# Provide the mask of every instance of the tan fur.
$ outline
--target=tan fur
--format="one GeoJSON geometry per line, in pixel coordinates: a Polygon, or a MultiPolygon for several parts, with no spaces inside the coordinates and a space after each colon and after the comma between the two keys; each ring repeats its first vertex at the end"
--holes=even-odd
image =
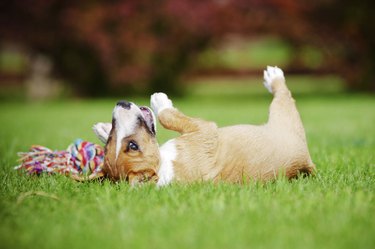
{"type": "Polygon", "coordinates": [[[312,173],[315,167],[311,160],[307,146],[304,129],[293,99],[290,92],[286,87],[284,79],[276,78],[273,83],[274,98],[270,107],[269,120],[267,124],[261,126],[241,125],[219,128],[214,123],[188,117],[174,108],[165,109],[159,113],[159,121],[165,128],[180,132],[181,136],[175,139],[177,151],[177,159],[173,162],[176,181],[187,182],[203,180],[225,181],[238,183],[248,179],[267,180],[275,179],[280,174],[284,174],[289,178],[295,177],[300,173],[312,173]]]}
{"type": "MultiPolygon", "coordinates": [[[[160,110],[158,114],[159,121],[166,128],[182,134],[173,140],[177,154],[173,162],[173,181],[188,182],[203,180],[224,181],[238,183],[251,179],[265,181],[274,179],[280,174],[290,178],[296,177],[301,173],[309,174],[314,172],[315,166],[311,160],[306,141],[305,132],[293,98],[286,85],[284,77],[278,77],[273,80],[271,85],[274,98],[270,106],[268,123],[260,126],[248,125],[240,125],[218,128],[215,123],[189,117],[172,107],[171,101],[167,99],[167,106],[160,110]]],[[[112,127],[106,146],[104,169],[108,177],[114,180],[119,180],[123,179],[129,181],[132,185],[148,181],[157,182],[160,163],[164,159],[160,157],[159,148],[155,138],[155,134],[150,133],[141,122],[136,128],[133,135],[128,136],[123,139],[118,157],[116,159],[116,127],[112,127]],[[140,147],[140,151],[130,151],[126,149],[131,140],[135,140],[140,147]]]]}

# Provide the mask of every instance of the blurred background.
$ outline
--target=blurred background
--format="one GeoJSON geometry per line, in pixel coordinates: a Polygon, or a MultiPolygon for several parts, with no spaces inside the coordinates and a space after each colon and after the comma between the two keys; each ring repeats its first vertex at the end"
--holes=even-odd
{"type": "Polygon", "coordinates": [[[18,99],[39,100],[70,97],[94,97],[123,96],[135,94],[148,94],[154,91],[161,91],[177,95],[188,94],[190,85],[221,85],[220,89],[212,86],[209,91],[229,91],[228,84],[251,84],[254,77],[260,78],[266,65],[278,65],[289,75],[307,75],[311,81],[312,87],[320,88],[334,86],[349,92],[358,91],[375,92],[375,16],[372,12],[375,2],[368,0],[357,1],[351,0],[206,0],[132,0],[118,1],[28,0],[2,0],[0,6],[0,100],[18,99]]]}

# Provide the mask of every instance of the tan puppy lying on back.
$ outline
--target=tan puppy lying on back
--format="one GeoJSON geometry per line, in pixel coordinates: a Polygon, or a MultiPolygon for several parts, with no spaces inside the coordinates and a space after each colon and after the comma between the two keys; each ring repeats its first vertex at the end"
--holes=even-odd
{"type": "Polygon", "coordinates": [[[114,109],[112,124],[106,123],[99,123],[94,126],[94,130],[100,139],[106,143],[106,152],[104,169],[108,177],[115,180],[123,179],[128,181],[132,184],[149,181],[154,181],[160,186],[174,181],[179,182],[188,182],[204,180],[223,181],[238,183],[251,179],[266,181],[275,179],[278,174],[284,174],[289,178],[295,177],[300,173],[312,173],[315,168],[310,157],[306,141],[304,129],[293,99],[286,85],[282,70],[276,67],[269,67],[264,72],[264,85],[274,96],[269,113],[269,121],[264,125],[259,126],[249,125],[238,125],[220,128],[215,123],[188,117],[172,106],[172,101],[163,93],[156,93],[151,96],[151,105],[163,127],[181,133],[181,136],[167,142],[159,149],[155,136],[155,121],[152,111],[146,107],[139,107],[132,103],[126,102],[119,102],[114,109]]]}

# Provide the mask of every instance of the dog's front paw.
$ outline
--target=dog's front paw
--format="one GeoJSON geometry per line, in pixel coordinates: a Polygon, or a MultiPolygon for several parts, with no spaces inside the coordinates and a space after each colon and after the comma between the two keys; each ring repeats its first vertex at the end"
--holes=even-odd
{"type": "Polygon", "coordinates": [[[150,103],[151,101],[151,106],[153,110],[157,115],[163,110],[169,108],[173,108],[173,106],[172,102],[165,93],[155,93],[151,95],[150,103]]]}
{"type": "Polygon", "coordinates": [[[271,93],[273,93],[272,86],[274,80],[278,78],[285,79],[283,71],[279,68],[275,66],[276,67],[267,66],[267,68],[268,69],[264,70],[264,85],[268,90],[271,93]]]}

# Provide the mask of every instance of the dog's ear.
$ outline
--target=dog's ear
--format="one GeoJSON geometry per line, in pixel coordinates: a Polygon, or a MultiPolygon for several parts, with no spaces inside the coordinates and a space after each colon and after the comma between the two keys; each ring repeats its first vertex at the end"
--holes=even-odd
{"type": "Polygon", "coordinates": [[[148,170],[143,170],[135,172],[133,171],[129,172],[127,177],[128,181],[131,186],[136,186],[147,182],[156,183],[158,183],[157,182],[159,178],[154,170],[150,169],[146,169],[148,170]]]}
{"type": "Polygon", "coordinates": [[[112,124],[110,123],[104,123],[98,122],[100,123],[96,123],[93,127],[93,130],[96,135],[99,139],[101,141],[105,144],[106,144],[111,130],[112,128],[112,124]]]}
{"type": "Polygon", "coordinates": [[[150,108],[147,106],[141,106],[140,108],[144,116],[145,123],[149,131],[155,136],[156,134],[156,118],[154,113],[151,108],[150,108]]]}

